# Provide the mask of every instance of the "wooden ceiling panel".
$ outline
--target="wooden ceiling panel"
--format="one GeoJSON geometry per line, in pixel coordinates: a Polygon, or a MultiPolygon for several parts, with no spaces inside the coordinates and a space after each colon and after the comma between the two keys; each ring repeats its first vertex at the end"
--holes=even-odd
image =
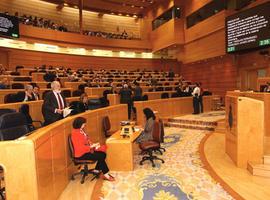
{"type": "MultiPolygon", "coordinates": [[[[83,0],[83,9],[93,11],[110,14],[111,13],[117,14],[128,15],[127,14],[131,16],[135,15],[142,16],[145,10],[162,0],[83,0]]],[[[42,0],[60,5],[61,3],[62,5],[65,3],[72,7],[77,6],[78,6],[79,2],[79,0],[42,0]]]]}

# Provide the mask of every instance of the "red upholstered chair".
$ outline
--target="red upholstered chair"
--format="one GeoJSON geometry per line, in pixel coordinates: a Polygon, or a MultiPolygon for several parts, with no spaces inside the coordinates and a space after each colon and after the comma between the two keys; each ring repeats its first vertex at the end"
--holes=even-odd
{"type": "Polygon", "coordinates": [[[96,162],[97,161],[87,160],[80,160],[75,158],[74,155],[74,149],[71,137],[71,135],[69,135],[68,138],[68,144],[70,155],[70,157],[73,162],[75,166],[78,166],[78,170],[80,170],[81,171],[73,174],[72,173],[71,180],[75,180],[75,178],[77,175],[81,175],[81,184],[83,184],[85,180],[86,177],[90,174],[94,175],[93,176],[91,180],[91,181],[95,179],[95,178],[99,178],[100,173],[94,173],[94,169],[89,169],[88,166],[90,164],[95,164],[96,162]],[[80,168],[83,166],[83,169],[80,168]]]}
{"type": "Polygon", "coordinates": [[[112,131],[111,128],[111,124],[108,116],[105,116],[102,120],[102,125],[104,134],[106,138],[111,136],[116,131],[112,131]]]}
{"type": "Polygon", "coordinates": [[[161,135],[161,123],[156,121],[155,121],[154,125],[153,136],[153,140],[140,143],[140,145],[139,146],[142,151],[143,155],[145,153],[148,155],[144,156],[143,157],[141,161],[140,160],[140,165],[142,165],[144,161],[148,160],[152,163],[152,167],[156,167],[155,166],[154,160],[160,160],[163,164],[164,162],[164,160],[152,154],[156,151],[160,152],[161,155],[163,153],[160,151],[161,135]]]}

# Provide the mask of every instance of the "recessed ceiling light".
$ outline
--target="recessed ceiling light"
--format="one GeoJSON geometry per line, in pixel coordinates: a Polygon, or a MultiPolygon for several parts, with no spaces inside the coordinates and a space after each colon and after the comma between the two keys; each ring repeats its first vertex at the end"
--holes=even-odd
{"type": "Polygon", "coordinates": [[[179,6],[178,8],[177,6],[177,10],[180,10],[179,6]]]}
{"type": "Polygon", "coordinates": [[[64,3],[64,6],[70,6],[66,3],[64,3]]]}
{"type": "Polygon", "coordinates": [[[133,17],[136,18],[137,18],[137,15],[134,14],[133,17]]]}
{"type": "Polygon", "coordinates": [[[144,9],[143,5],[142,7],[141,5],[140,9],[144,9]]]}
{"type": "Polygon", "coordinates": [[[131,5],[132,9],[134,6],[135,5],[131,5]]]}
{"type": "Polygon", "coordinates": [[[117,14],[120,16],[122,16],[122,14],[120,13],[117,14]]]}

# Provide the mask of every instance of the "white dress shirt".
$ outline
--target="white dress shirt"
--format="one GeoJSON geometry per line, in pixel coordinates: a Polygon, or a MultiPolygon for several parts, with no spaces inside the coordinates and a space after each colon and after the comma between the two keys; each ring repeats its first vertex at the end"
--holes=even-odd
{"type": "Polygon", "coordinates": [[[193,91],[192,94],[195,98],[196,93],[197,94],[199,98],[200,94],[200,88],[197,86],[196,86],[193,91]]]}

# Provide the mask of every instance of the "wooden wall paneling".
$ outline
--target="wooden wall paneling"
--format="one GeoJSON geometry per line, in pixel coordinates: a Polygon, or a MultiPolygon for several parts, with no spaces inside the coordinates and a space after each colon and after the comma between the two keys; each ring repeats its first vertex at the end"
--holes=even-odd
{"type": "Polygon", "coordinates": [[[171,20],[164,24],[159,27],[153,31],[151,33],[151,37],[152,47],[154,52],[167,47],[178,44],[179,45],[185,44],[184,43],[184,33],[183,28],[184,20],[182,19],[171,19],[171,20]]]}
{"type": "MultiPolygon", "coordinates": [[[[219,30],[224,29],[225,25],[225,18],[227,14],[225,10],[224,10],[197,24],[187,29],[185,29],[185,42],[188,43],[190,42],[198,39],[211,34],[219,30]]],[[[225,34],[222,36],[225,37],[225,34]]],[[[219,44],[216,43],[216,45],[219,45],[219,44]]],[[[224,43],[220,44],[220,45],[224,45],[222,44],[224,43]]]]}
{"type": "Polygon", "coordinates": [[[216,57],[225,55],[225,31],[226,30],[222,29],[217,31],[198,40],[195,40],[189,43],[185,44],[184,49],[185,57],[184,55],[183,63],[189,63],[204,59],[216,57]]]}
{"type": "Polygon", "coordinates": [[[37,179],[35,163],[36,162],[35,158],[35,154],[33,150],[34,147],[31,141],[10,142],[6,142],[2,141],[0,143],[0,166],[4,169],[5,187],[6,195],[6,199],[23,199],[34,200],[38,199],[37,187],[36,182],[37,179]]]}
{"type": "Polygon", "coordinates": [[[186,16],[187,16],[199,9],[210,2],[212,1],[210,0],[189,0],[188,3],[185,4],[185,12],[186,16]]]}
{"type": "Polygon", "coordinates": [[[180,69],[179,64],[177,60],[157,59],[146,59],[126,58],[104,57],[84,56],[80,56],[60,54],[48,53],[38,52],[19,50],[9,49],[9,53],[10,55],[9,59],[10,65],[10,69],[14,69],[18,65],[29,66],[27,67],[33,68],[33,66],[40,66],[43,64],[57,66],[61,66],[70,67],[74,69],[80,68],[103,69],[109,69],[134,70],[139,69],[158,70],[169,71],[169,69],[173,69],[177,74],[180,69]]]}
{"type": "Polygon", "coordinates": [[[8,69],[9,67],[9,61],[8,63],[9,60],[8,55],[8,51],[2,50],[0,50],[0,66],[2,63],[3,67],[4,67],[8,69]]]}
{"type": "Polygon", "coordinates": [[[229,56],[225,56],[221,58],[220,57],[212,59],[205,61],[195,62],[197,63],[183,64],[181,67],[181,74],[186,80],[190,80],[193,82],[202,82],[202,89],[207,89],[215,94],[220,95],[224,97],[227,91],[231,90],[235,90],[237,87],[236,83],[237,83],[238,70],[233,58],[233,57],[229,56]]]}
{"type": "Polygon", "coordinates": [[[63,32],[47,29],[41,28],[20,24],[20,30],[21,40],[31,43],[37,42],[38,43],[47,43],[55,45],[64,46],[73,46],[77,45],[77,47],[83,47],[87,49],[102,48],[102,49],[107,48],[112,48],[116,50],[127,49],[132,49],[142,51],[152,49],[148,40],[138,40],[112,39],[108,39],[100,37],[81,35],[77,33],[67,32],[63,32]],[[76,38],[76,40],[73,39],[76,38]]]}
{"type": "Polygon", "coordinates": [[[37,177],[38,195],[38,199],[42,199],[47,200],[55,199],[54,186],[53,167],[52,158],[52,145],[50,136],[41,144],[39,145],[35,151],[36,167],[37,177]]]}
{"type": "Polygon", "coordinates": [[[53,168],[54,196],[55,199],[59,197],[62,192],[65,188],[69,181],[69,179],[67,175],[67,171],[66,160],[67,160],[66,153],[67,148],[66,150],[67,145],[66,141],[65,132],[64,130],[66,129],[65,124],[64,125],[54,128],[51,132],[52,153],[52,162],[53,168]]]}

